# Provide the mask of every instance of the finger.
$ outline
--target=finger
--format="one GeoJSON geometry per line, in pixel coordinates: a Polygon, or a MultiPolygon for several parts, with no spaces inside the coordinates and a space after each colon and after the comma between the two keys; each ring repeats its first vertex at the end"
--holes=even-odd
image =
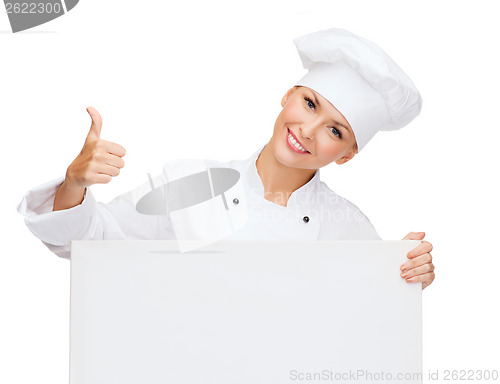
{"type": "Polygon", "coordinates": [[[422,240],[425,236],[425,232],[411,232],[407,234],[402,240],[422,240]]]}
{"type": "Polygon", "coordinates": [[[414,268],[425,264],[432,263],[432,256],[430,253],[426,253],[424,254],[423,254],[413,258],[406,262],[401,265],[400,269],[403,271],[409,270],[414,268]]]}
{"type": "Polygon", "coordinates": [[[435,278],[435,276],[433,272],[432,277],[430,281],[426,281],[422,282],[422,290],[429,286],[430,285],[431,285],[435,278]]]}
{"type": "Polygon", "coordinates": [[[433,247],[431,243],[426,241],[422,241],[421,244],[420,244],[409,252],[408,252],[407,256],[408,258],[412,258],[416,257],[425,253],[429,253],[432,251],[433,247]]]}
{"type": "Polygon", "coordinates": [[[116,167],[106,164],[100,164],[96,169],[98,174],[102,174],[107,175],[114,177],[119,175],[120,173],[120,169],[116,167]]]}
{"type": "Polygon", "coordinates": [[[402,272],[400,277],[407,279],[412,278],[412,277],[424,274],[435,271],[434,270],[434,265],[431,263],[426,263],[424,264],[419,266],[402,272]]]}
{"type": "Polygon", "coordinates": [[[420,282],[427,286],[431,284],[435,277],[435,276],[434,272],[431,272],[427,273],[412,277],[413,278],[406,279],[406,282],[411,283],[415,283],[420,282]]]}
{"type": "Polygon", "coordinates": [[[112,180],[112,176],[104,174],[96,174],[92,181],[93,184],[99,183],[100,184],[104,184],[108,183],[112,180]]]}
{"type": "Polygon", "coordinates": [[[105,163],[111,166],[119,168],[123,168],[125,164],[125,162],[121,157],[114,155],[110,153],[106,153],[105,163]]]}
{"type": "Polygon", "coordinates": [[[103,149],[107,152],[114,155],[121,157],[125,156],[126,152],[125,148],[122,146],[116,143],[110,141],[102,140],[101,139],[100,145],[101,144],[103,149]]]}
{"type": "Polygon", "coordinates": [[[95,139],[100,138],[101,131],[102,125],[102,118],[98,111],[94,108],[89,106],[88,108],[87,106],[87,111],[89,114],[92,120],[92,122],[87,138],[93,138],[95,139]]]}

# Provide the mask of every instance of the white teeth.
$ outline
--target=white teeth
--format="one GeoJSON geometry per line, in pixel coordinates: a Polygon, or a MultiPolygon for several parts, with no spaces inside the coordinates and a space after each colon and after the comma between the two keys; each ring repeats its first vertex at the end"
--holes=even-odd
{"type": "Polygon", "coordinates": [[[294,138],[289,132],[288,137],[289,139],[292,144],[297,148],[303,152],[307,152],[307,150],[302,147],[294,138]]]}

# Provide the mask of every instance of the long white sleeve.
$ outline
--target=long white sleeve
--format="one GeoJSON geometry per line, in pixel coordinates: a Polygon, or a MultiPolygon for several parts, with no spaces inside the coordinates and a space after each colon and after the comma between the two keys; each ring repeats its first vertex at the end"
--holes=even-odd
{"type": "MultiPolygon", "coordinates": [[[[28,191],[24,196],[17,208],[18,212],[24,216],[25,222],[30,231],[37,237],[53,252],[63,258],[70,258],[70,240],[118,240],[122,239],[167,240],[174,240],[175,236],[171,224],[166,215],[145,215],[137,212],[135,207],[138,200],[151,190],[150,184],[146,183],[128,192],[118,196],[108,203],[97,203],[89,187],[85,190],[84,199],[81,204],[66,210],[52,211],[55,195],[64,178],[61,177],[38,186],[28,191]]],[[[161,182],[160,177],[156,177],[156,182],[161,182]]]]}

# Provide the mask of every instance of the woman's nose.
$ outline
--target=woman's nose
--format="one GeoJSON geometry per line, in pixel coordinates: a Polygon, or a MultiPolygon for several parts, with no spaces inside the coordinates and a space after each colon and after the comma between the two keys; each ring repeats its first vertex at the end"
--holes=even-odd
{"type": "Polygon", "coordinates": [[[311,122],[312,123],[306,123],[301,125],[299,128],[300,135],[302,139],[305,139],[314,140],[315,135],[318,128],[317,126],[318,125],[311,122]]]}

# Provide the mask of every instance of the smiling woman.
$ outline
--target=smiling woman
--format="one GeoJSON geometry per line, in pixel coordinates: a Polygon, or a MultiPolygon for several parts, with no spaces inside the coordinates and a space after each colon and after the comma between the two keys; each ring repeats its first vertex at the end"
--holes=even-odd
{"type": "MultiPolygon", "coordinates": [[[[168,187],[162,201],[158,202],[159,211],[145,214],[135,207],[148,191],[149,184],[119,196],[107,204],[96,203],[89,186],[98,183],[106,183],[119,174],[124,162],[125,149],[117,144],[100,139],[102,120],[96,109],[88,108],[92,125],[81,152],[68,168],[66,176],[37,187],[27,193],[18,208],[30,230],[58,255],[70,258],[70,240],[106,239],[155,239],[216,241],[225,238],[232,240],[379,240],[379,236],[368,219],[355,205],[331,191],[320,179],[320,168],[332,163],[343,164],[351,160],[379,130],[391,130],[403,127],[420,113],[421,98],[413,83],[388,55],[372,42],[341,29],[331,29],[296,38],[295,43],[307,72],[282,98],[281,105],[270,140],[247,159],[223,163],[215,161],[179,161],[164,167],[167,177],[149,180],[154,193],[168,179],[168,185],[177,184],[176,196],[198,202],[194,204],[181,204],[186,209],[170,210],[168,187]],[[220,168],[233,168],[239,175],[237,184],[220,180],[220,168]],[[180,182],[188,179],[197,181],[193,184],[180,182]]],[[[430,243],[424,241],[408,255],[409,261],[401,265],[402,277],[409,282],[421,282],[425,288],[434,278],[430,243]]],[[[404,239],[423,240],[424,233],[410,233],[404,239]]]]}

